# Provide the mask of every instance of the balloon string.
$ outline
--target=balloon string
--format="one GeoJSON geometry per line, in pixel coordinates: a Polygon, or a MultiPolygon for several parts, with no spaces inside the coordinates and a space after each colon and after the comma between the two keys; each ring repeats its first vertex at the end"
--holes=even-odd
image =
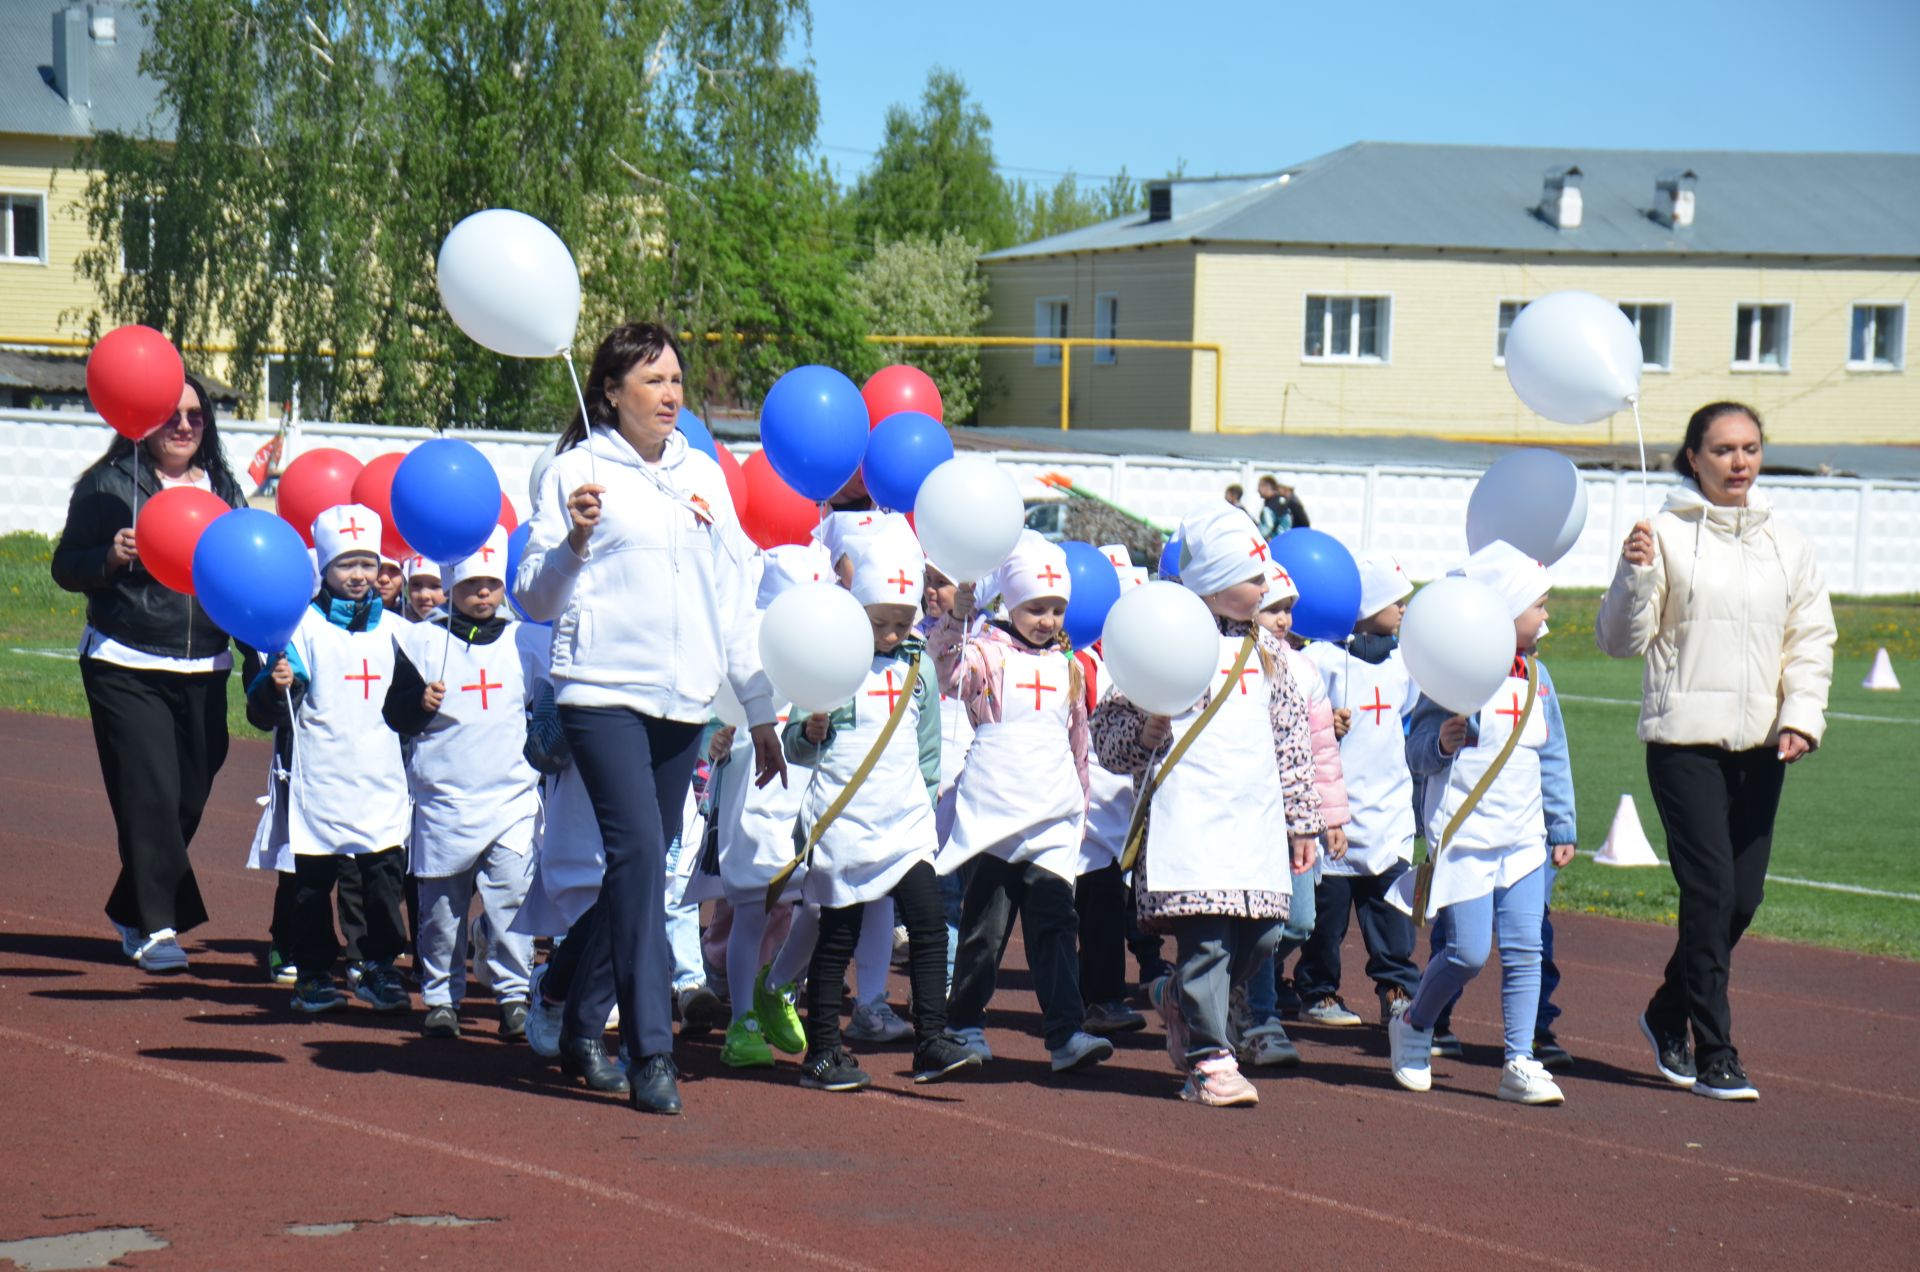
{"type": "Polygon", "coordinates": [[[450,612],[445,620],[444,627],[446,634],[446,639],[443,645],[443,658],[439,676],[436,678],[444,684],[446,670],[450,657],[452,616],[450,612]]]}
{"type": "Polygon", "coordinates": [[[588,451],[590,468],[589,481],[597,486],[597,464],[595,460],[592,445],[592,420],[586,406],[583,390],[571,354],[570,350],[563,350],[561,354],[567,368],[575,393],[585,431],[585,442],[588,451]]]}
{"type": "Polygon", "coordinates": [[[1641,502],[1641,520],[1645,521],[1648,517],[1649,497],[1649,482],[1644,435],[1638,404],[1638,396],[1628,398],[1633,410],[1638,447],[1641,478],[1640,486],[1641,502]]]}

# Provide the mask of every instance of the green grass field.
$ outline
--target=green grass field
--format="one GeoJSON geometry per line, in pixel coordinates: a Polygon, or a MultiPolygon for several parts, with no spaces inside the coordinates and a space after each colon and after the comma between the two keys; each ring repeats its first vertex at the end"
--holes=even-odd
{"type": "MultiPolygon", "coordinates": [[[[1826,745],[1790,772],[1777,829],[1768,895],[1753,929],[1760,934],[1906,958],[1920,958],[1920,901],[1840,893],[1781,882],[1784,876],[1920,896],[1920,847],[1907,836],[1905,795],[1920,797],[1920,600],[1836,603],[1841,633],[1826,745]],[[1860,689],[1874,650],[1886,646],[1909,686],[1901,693],[1876,693],[1860,689]]],[[[1554,597],[1551,634],[1542,649],[1561,694],[1573,751],[1583,850],[1602,843],[1621,793],[1632,794],[1656,851],[1664,855],[1664,842],[1646,785],[1643,749],[1635,737],[1641,665],[1607,659],[1594,648],[1591,635],[1597,595],[1573,593],[1554,597]]],[[[83,620],[83,600],[53,586],[46,567],[50,543],[36,534],[0,537],[0,709],[84,718],[87,707],[71,655],[83,620]]],[[[1678,894],[1667,870],[1602,868],[1582,858],[1560,876],[1556,907],[1672,924],[1678,894]]],[[[258,736],[243,722],[237,693],[230,707],[234,736],[258,736]]]]}

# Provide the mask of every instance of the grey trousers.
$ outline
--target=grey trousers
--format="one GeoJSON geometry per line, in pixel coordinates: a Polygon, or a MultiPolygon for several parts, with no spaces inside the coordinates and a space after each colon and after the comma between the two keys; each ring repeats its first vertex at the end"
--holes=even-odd
{"type": "Polygon", "coordinates": [[[1188,1059],[1201,1059],[1210,1053],[1233,1051],[1229,1022],[1229,1003],[1233,987],[1246,983],[1271,954],[1281,935],[1281,920],[1218,915],[1173,917],[1165,921],[1176,941],[1176,977],[1189,1036],[1188,1059]]]}
{"type": "Polygon", "coordinates": [[[527,895],[533,875],[534,853],[515,853],[497,843],[490,846],[473,869],[461,875],[419,878],[420,908],[418,942],[422,998],[429,1007],[460,1003],[465,991],[468,916],[477,886],[488,930],[486,962],[497,1002],[527,1001],[534,939],[511,931],[512,923],[527,895]]]}

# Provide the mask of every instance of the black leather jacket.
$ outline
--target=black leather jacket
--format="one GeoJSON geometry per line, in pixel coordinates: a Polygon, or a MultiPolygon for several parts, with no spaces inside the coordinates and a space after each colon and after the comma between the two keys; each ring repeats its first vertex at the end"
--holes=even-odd
{"type": "MultiPolygon", "coordinates": [[[[129,647],[157,655],[179,658],[210,658],[228,647],[228,635],[213,623],[196,599],[171,591],[137,563],[109,573],[107,562],[114,534],[133,525],[133,456],[128,454],[86,473],[74,487],[65,524],[52,554],[51,574],[61,588],[87,595],[87,620],[97,631],[129,647]]],[[[245,494],[233,481],[215,479],[214,492],[234,508],[246,506],[245,494]]],[[[139,474],[142,502],[159,493],[158,475],[150,464],[142,463],[139,474]]]]}

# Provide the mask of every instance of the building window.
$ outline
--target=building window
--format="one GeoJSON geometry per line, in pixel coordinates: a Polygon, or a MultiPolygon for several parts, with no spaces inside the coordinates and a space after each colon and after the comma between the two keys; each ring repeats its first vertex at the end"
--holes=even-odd
{"type": "Polygon", "coordinates": [[[0,194],[0,242],[0,259],[41,263],[45,261],[44,200],[41,196],[24,194],[0,194]]]}
{"type": "Polygon", "coordinates": [[[1505,365],[1505,350],[1508,337],[1514,321],[1530,301],[1500,301],[1498,308],[1496,340],[1495,366],[1505,365]]]}
{"type": "Polygon", "coordinates": [[[1307,297],[1303,355],[1307,360],[1370,362],[1384,362],[1388,355],[1391,299],[1377,296],[1325,296],[1311,295],[1307,297]]]}
{"type": "MultiPolygon", "coordinates": [[[[1035,300],[1034,336],[1039,339],[1060,339],[1068,336],[1069,304],[1064,296],[1035,300]]],[[[1057,366],[1061,364],[1062,345],[1039,345],[1034,347],[1034,366],[1057,366]]]]}
{"type": "Polygon", "coordinates": [[[1873,370],[1898,370],[1904,366],[1904,305],[1857,304],[1853,308],[1848,365],[1850,369],[1873,370]]]}
{"type": "MultiPolygon", "coordinates": [[[[1112,339],[1118,337],[1118,293],[1097,293],[1095,300],[1095,338],[1112,339]]],[[[1118,349],[1112,346],[1097,346],[1094,352],[1094,362],[1098,365],[1113,365],[1117,363],[1118,349]]]]}
{"type": "Polygon", "coordinates": [[[1741,304],[1736,307],[1736,326],[1732,367],[1736,369],[1757,370],[1786,370],[1789,366],[1791,306],[1782,304],[1741,304]]]}
{"type": "Polygon", "coordinates": [[[1620,308],[1633,324],[1641,345],[1643,368],[1669,370],[1671,366],[1672,305],[1666,303],[1622,302],[1620,308]]]}

